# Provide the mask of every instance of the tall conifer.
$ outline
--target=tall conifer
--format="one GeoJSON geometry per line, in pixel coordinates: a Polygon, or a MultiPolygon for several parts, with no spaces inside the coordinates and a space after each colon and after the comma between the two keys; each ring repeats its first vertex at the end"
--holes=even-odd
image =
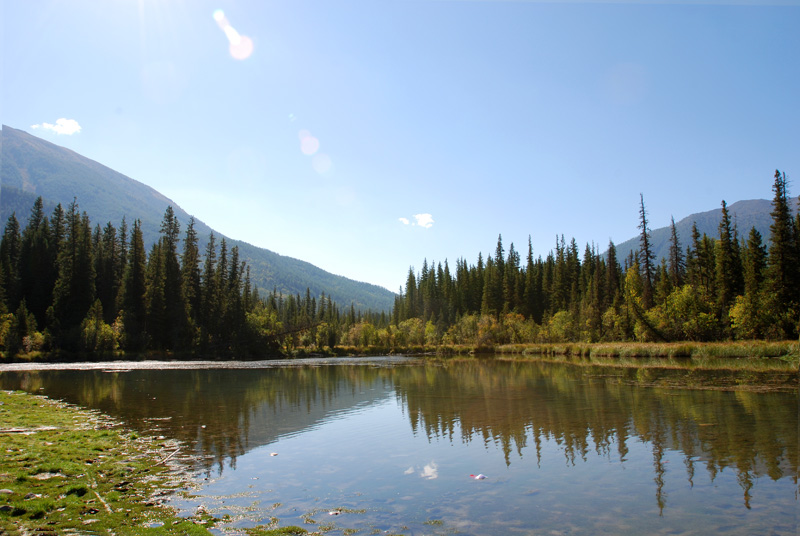
{"type": "Polygon", "coordinates": [[[642,302],[645,309],[649,309],[653,304],[653,282],[655,271],[655,257],[651,247],[650,230],[648,224],[646,211],[643,199],[643,194],[640,194],[640,222],[638,227],[641,231],[640,240],[640,244],[641,248],[640,253],[639,263],[641,267],[642,279],[642,302]]]}

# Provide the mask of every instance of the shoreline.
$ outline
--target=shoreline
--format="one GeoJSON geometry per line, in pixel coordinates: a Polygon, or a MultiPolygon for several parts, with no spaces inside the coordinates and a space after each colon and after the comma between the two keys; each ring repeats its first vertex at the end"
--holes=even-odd
{"type": "Polygon", "coordinates": [[[192,353],[159,351],[126,353],[120,352],[97,354],[57,352],[53,353],[36,352],[11,358],[0,357],[0,371],[7,365],[40,365],[82,363],[129,362],[176,362],[185,363],[189,366],[208,363],[245,362],[273,362],[312,359],[337,359],[353,357],[402,356],[412,357],[478,355],[567,356],[625,358],[722,358],[726,359],[759,358],[773,358],[782,360],[800,369],[800,341],[788,340],[782,341],[749,340],[745,341],[710,342],[694,342],[688,341],[668,343],[642,342],[605,342],[525,343],[484,346],[459,344],[428,346],[373,346],[361,347],[343,346],[319,348],[301,348],[275,355],[265,354],[256,358],[237,359],[230,355],[208,355],[192,353]]]}
{"type": "Polygon", "coordinates": [[[98,531],[127,529],[138,534],[210,535],[209,529],[218,520],[203,512],[187,518],[177,516],[177,512],[166,503],[173,494],[188,493],[194,485],[178,459],[187,456],[178,442],[160,437],[140,436],[109,416],[42,396],[19,392],[0,391],[0,436],[5,450],[0,461],[0,533],[62,534],[67,531],[98,531]]]}

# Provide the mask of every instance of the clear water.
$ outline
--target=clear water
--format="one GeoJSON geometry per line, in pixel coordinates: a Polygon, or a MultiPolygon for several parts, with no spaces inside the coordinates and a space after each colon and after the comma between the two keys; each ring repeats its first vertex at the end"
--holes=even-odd
{"type": "Polygon", "coordinates": [[[282,364],[228,364],[231,368],[171,368],[122,370],[126,365],[107,365],[113,369],[0,372],[0,388],[22,388],[104,411],[140,430],[179,440],[199,457],[193,469],[202,488],[190,499],[173,499],[173,504],[189,515],[200,505],[217,516],[230,515],[230,522],[218,527],[217,533],[239,533],[245,527],[297,525],[328,534],[796,534],[798,529],[798,392],[764,393],[649,388],[628,381],[631,372],[535,362],[472,360],[422,363],[375,359],[282,364]]]}

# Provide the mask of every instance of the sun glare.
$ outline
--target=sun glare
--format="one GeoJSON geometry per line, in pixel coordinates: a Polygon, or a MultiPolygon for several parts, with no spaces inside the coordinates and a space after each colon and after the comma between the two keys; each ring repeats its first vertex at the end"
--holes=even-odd
{"type": "Polygon", "coordinates": [[[252,53],[255,46],[250,38],[241,34],[231,25],[222,9],[218,9],[213,12],[213,17],[226,36],[229,42],[229,53],[234,59],[241,60],[247,59],[252,53]]]}

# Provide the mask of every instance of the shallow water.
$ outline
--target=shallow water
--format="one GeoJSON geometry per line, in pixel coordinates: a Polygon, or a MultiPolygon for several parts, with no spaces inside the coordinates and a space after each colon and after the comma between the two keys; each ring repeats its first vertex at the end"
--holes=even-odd
{"type": "Polygon", "coordinates": [[[600,373],[594,368],[538,362],[480,360],[421,362],[398,359],[371,359],[211,365],[169,365],[113,364],[81,366],[76,370],[0,371],[0,387],[25,389],[104,411],[140,430],[179,440],[198,455],[194,469],[201,487],[196,497],[172,501],[188,515],[201,505],[217,516],[231,515],[231,522],[217,530],[231,532],[276,521],[280,526],[293,524],[332,534],[400,534],[795,534],[798,526],[798,392],[766,393],[668,389],[637,386],[627,380],[631,371],[600,373]],[[469,475],[481,473],[488,478],[476,480],[469,475]]]}

